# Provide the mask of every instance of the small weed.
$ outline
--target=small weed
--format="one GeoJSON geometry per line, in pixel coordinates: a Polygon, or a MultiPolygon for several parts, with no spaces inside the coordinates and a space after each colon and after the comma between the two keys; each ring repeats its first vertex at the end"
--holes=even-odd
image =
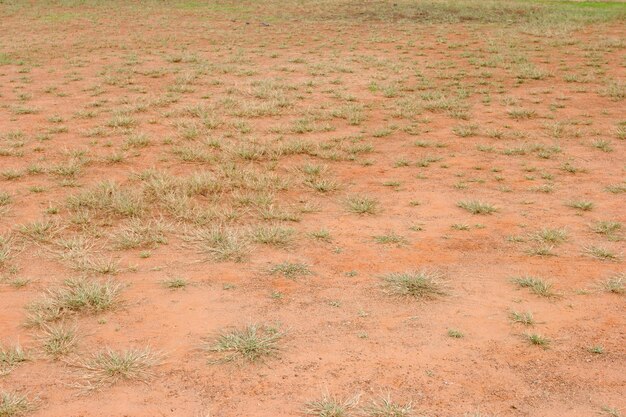
{"type": "Polygon", "coordinates": [[[547,338],[539,334],[533,334],[535,333],[531,334],[526,334],[525,337],[528,342],[533,345],[540,346],[544,348],[548,348],[550,344],[550,340],[547,338]]]}
{"type": "Polygon", "coordinates": [[[464,335],[461,331],[454,329],[450,329],[447,331],[447,335],[452,338],[463,338],[464,336],[464,335]]]}

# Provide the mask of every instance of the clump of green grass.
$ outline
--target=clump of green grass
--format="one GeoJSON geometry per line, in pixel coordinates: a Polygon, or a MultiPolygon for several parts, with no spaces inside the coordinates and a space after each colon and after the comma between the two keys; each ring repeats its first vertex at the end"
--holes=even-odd
{"type": "Polygon", "coordinates": [[[225,261],[242,262],[246,260],[250,251],[249,243],[247,237],[240,231],[236,229],[223,226],[216,226],[207,228],[191,229],[184,238],[184,239],[192,243],[201,253],[205,253],[211,256],[215,261],[225,261]]]}
{"type": "Polygon", "coordinates": [[[533,246],[529,248],[525,251],[528,255],[533,256],[548,257],[553,256],[557,256],[557,255],[553,250],[554,246],[552,245],[540,244],[542,245],[533,246]]]}
{"type": "Polygon", "coordinates": [[[28,400],[26,396],[20,395],[15,393],[4,391],[0,391],[0,417],[16,417],[21,416],[28,412],[34,408],[33,404],[28,400]]]}
{"type": "Polygon", "coordinates": [[[120,187],[117,183],[110,181],[105,181],[98,184],[94,187],[78,194],[70,196],[67,200],[67,205],[70,210],[77,211],[84,209],[93,210],[103,215],[115,215],[125,217],[136,217],[142,214],[147,208],[143,196],[136,192],[120,187]]]}
{"type": "Polygon", "coordinates": [[[305,185],[306,185],[321,193],[327,193],[335,191],[339,188],[339,184],[335,180],[324,178],[312,178],[305,181],[305,185]]]}
{"type": "Polygon", "coordinates": [[[379,203],[376,199],[365,196],[355,195],[356,196],[351,196],[346,199],[346,206],[349,211],[354,213],[361,214],[376,214],[379,210],[379,203]]]}
{"type": "Polygon", "coordinates": [[[550,344],[551,340],[546,337],[539,334],[532,333],[534,334],[526,334],[525,337],[528,342],[533,345],[540,346],[544,348],[548,348],[550,344]]]}
{"type": "Polygon", "coordinates": [[[475,136],[478,132],[478,127],[479,126],[471,124],[473,125],[461,125],[453,127],[453,132],[458,136],[462,137],[466,137],[475,136]]]}
{"type": "Polygon", "coordinates": [[[566,203],[566,206],[579,210],[584,211],[590,211],[594,208],[594,203],[590,201],[580,200],[573,200],[566,203]]]}
{"type": "Polygon", "coordinates": [[[277,274],[282,275],[288,278],[293,279],[298,277],[307,275],[311,275],[312,273],[307,265],[303,263],[294,263],[286,261],[275,265],[270,268],[269,273],[273,275],[277,274]]]}
{"type": "Polygon", "coordinates": [[[116,351],[109,348],[104,349],[83,360],[72,365],[83,370],[81,388],[88,390],[92,390],[111,385],[123,380],[132,381],[147,381],[154,376],[152,368],[160,363],[161,355],[148,348],[141,349],[135,348],[131,348],[126,350],[116,351]]]}
{"type": "Polygon", "coordinates": [[[166,224],[159,220],[142,221],[136,218],[132,218],[117,231],[112,237],[115,247],[118,249],[153,248],[161,244],[167,244],[167,239],[164,232],[170,228],[166,224]]]}
{"type": "Polygon", "coordinates": [[[284,337],[284,333],[274,326],[251,324],[242,329],[238,329],[222,332],[217,339],[206,347],[207,352],[220,356],[216,359],[211,359],[209,363],[229,362],[233,361],[256,362],[261,361],[267,358],[276,356],[279,351],[279,341],[284,337]]]}
{"type": "Polygon", "coordinates": [[[463,338],[464,336],[464,334],[460,331],[456,329],[450,329],[447,331],[447,335],[452,338],[463,338]]]}
{"type": "Polygon", "coordinates": [[[0,236],[0,268],[2,268],[10,259],[12,255],[13,249],[12,240],[10,237],[0,236]]]}
{"type": "Polygon", "coordinates": [[[63,317],[75,313],[98,313],[113,309],[119,302],[119,296],[122,289],[122,284],[111,281],[102,281],[84,278],[67,279],[62,288],[48,290],[44,296],[27,307],[29,311],[28,323],[32,325],[39,325],[58,320],[63,317]]]}
{"type": "Polygon", "coordinates": [[[535,321],[532,312],[523,312],[511,311],[509,315],[510,319],[515,323],[519,323],[524,325],[527,326],[531,326],[535,324],[535,321]]]}
{"type": "Polygon", "coordinates": [[[75,327],[71,327],[64,324],[44,324],[42,327],[42,333],[39,337],[42,343],[43,351],[48,355],[55,359],[68,354],[75,348],[78,340],[77,331],[75,327]]]}
{"type": "Polygon", "coordinates": [[[553,291],[553,284],[545,281],[539,278],[534,277],[530,276],[512,277],[512,281],[522,288],[528,288],[534,293],[541,296],[546,297],[555,297],[556,295],[553,291]]]}
{"type": "Polygon", "coordinates": [[[496,212],[498,209],[491,204],[483,202],[476,200],[465,200],[457,203],[457,206],[464,209],[469,212],[473,214],[490,214],[496,212]]]}
{"type": "Polygon", "coordinates": [[[602,354],[606,351],[604,351],[604,347],[600,345],[596,345],[592,346],[587,349],[590,353],[597,354],[602,354]]]}
{"type": "Polygon", "coordinates": [[[609,193],[617,194],[626,193],[626,183],[619,183],[617,184],[612,184],[605,187],[606,191],[611,192],[609,193]]]}
{"type": "Polygon", "coordinates": [[[312,401],[306,403],[304,409],[304,414],[320,417],[348,417],[352,411],[357,407],[359,400],[359,396],[357,395],[353,397],[344,399],[332,396],[329,393],[325,392],[320,399],[312,401]]]}
{"type": "Polygon", "coordinates": [[[443,286],[441,273],[436,271],[423,270],[399,273],[391,273],[382,277],[385,282],[385,288],[387,293],[393,295],[416,298],[417,299],[430,299],[447,294],[443,286]]]}
{"type": "Polygon", "coordinates": [[[407,239],[405,237],[398,235],[393,232],[392,232],[385,235],[381,235],[373,237],[376,242],[380,244],[390,244],[403,245],[407,243],[407,239]]]}
{"type": "Polygon", "coordinates": [[[544,228],[534,234],[533,237],[536,241],[537,240],[554,244],[564,243],[567,240],[568,236],[567,230],[563,228],[557,229],[544,228]]]}
{"type": "Polygon", "coordinates": [[[600,283],[600,288],[607,292],[621,295],[626,294],[626,273],[622,273],[614,276],[600,283]]]}
{"type": "Polygon", "coordinates": [[[12,371],[15,367],[24,362],[28,360],[27,354],[19,344],[11,347],[5,347],[0,344],[0,376],[6,375],[12,371]]]}
{"type": "Polygon", "coordinates": [[[163,285],[167,288],[172,289],[179,289],[184,288],[188,285],[188,281],[182,278],[174,278],[163,281],[163,285]]]}
{"type": "Polygon", "coordinates": [[[12,198],[10,194],[6,192],[2,191],[0,191],[0,207],[8,206],[12,202],[12,198]]]}
{"type": "Polygon", "coordinates": [[[55,220],[42,220],[20,225],[18,227],[18,231],[24,236],[35,241],[42,242],[47,242],[54,238],[61,231],[61,227],[55,220]]]}
{"type": "Polygon", "coordinates": [[[618,261],[620,258],[620,256],[612,251],[604,247],[597,246],[591,246],[584,248],[584,252],[588,255],[595,258],[602,260],[609,261],[618,261]]]}
{"type": "Polygon", "coordinates": [[[330,242],[332,239],[332,237],[329,231],[325,229],[321,229],[309,233],[310,236],[315,239],[326,242],[330,242]]]}
{"type": "Polygon", "coordinates": [[[592,230],[596,233],[605,235],[609,237],[614,236],[622,229],[622,225],[620,222],[610,221],[598,221],[592,226],[592,230]]]}
{"type": "Polygon", "coordinates": [[[287,247],[292,243],[295,232],[294,228],[289,228],[276,225],[263,225],[252,230],[251,235],[253,242],[260,243],[280,247],[287,247]]]}
{"type": "Polygon", "coordinates": [[[393,401],[388,394],[377,399],[371,400],[368,405],[364,406],[362,410],[363,415],[367,417],[410,417],[413,413],[413,407],[411,402],[400,404],[393,401]]]}

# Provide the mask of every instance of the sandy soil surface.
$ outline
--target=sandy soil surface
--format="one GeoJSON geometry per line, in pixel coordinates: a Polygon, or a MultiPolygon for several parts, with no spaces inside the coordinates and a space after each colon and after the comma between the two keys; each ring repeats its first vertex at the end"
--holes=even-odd
{"type": "Polygon", "coordinates": [[[6,13],[2,19],[0,82],[0,191],[9,196],[0,209],[0,234],[7,255],[0,262],[0,344],[5,349],[20,345],[28,357],[0,375],[0,390],[26,395],[35,406],[26,414],[39,417],[118,416],[296,416],[325,392],[342,399],[360,394],[362,404],[387,393],[396,403],[412,403],[413,416],[590,416],[626,408],[626,298],[602,285],[624,279],[625,168],[624,25],[596,25],[574,32],[541,36],[494,25],[355,22],[343,24],[230,18],[184,10],[78,14],[61,8],[56,14],[6,13]],[[42,346],[42,326],[27,326],[32,303],[75,277],[123,284],[116,307],[100,312],[74,310],[53,321],[76,327],[77,342],[67,354],[52,358],[42,346]],[[200,171],[224,178],[249,173],[240,183],[166,204],[158,196],[141,202],[145,210],[136,217],[93,205],[79,210],[70,200],[107,179],[145,198],[147,170],[182,179],[200,171]],[[256,362],[211,363],[208,349],[223,332],[256,323],[281,330],[277,353],[256,362]],[[105,347],[117,350],[149,348],[161,358],[143,378],[100,383],[89,379],[84,361],[105,347]],[[247,250],[240,262],[218,259],[188,236],[216,225],[239,235],[247,250]],[[444,293],[425,299],[394,294],[384,277],[411,271],[434,272],[444,293]],[[120,247],[120,232],[134,220],[165,224],[162,240],[120,247]],[[288,230],[285,242],[266,244],[244,236],[262,225],[288,230]],[[552,284],[553,296],[543,297],[515,283],[516,278],[530,276],[552,284]],[[372,215],[352,212],[348,203],[353,196],[365,196],[377,205],[372,215]],[[457,204],[477,200],[497,209],[491,214],[471,214],[457,204]],[[286,261],[308,272],[292,277],[270,272],[286,261]],[[533,312],[534,326],[513,322],[512,313],[533,312]],[[68,239],[84,239],[79,259],[70,253],[68,239]],[[534,345],[527,338],[533,333],[547,338],[546,346],[534,345]],[[271,204],[244,203],[245,198],[271,198],[271,204]],[[571,207],[573,202],[591,202],[587,210],[571,207]],[[620,223],[606,233],[599,222],[620,223]],[[318,175],[330,189],[312,186],[318,175]],[[181,288],[167,288],[172,279],[182,280],[181,288]],[[84,384],[98,385],[87,393],[84,384]]]}

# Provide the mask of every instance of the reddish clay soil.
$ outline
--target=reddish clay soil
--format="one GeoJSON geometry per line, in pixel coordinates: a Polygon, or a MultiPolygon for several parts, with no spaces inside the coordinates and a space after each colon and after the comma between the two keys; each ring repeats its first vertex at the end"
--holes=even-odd
{"type": "MultiPolygon", "coordinates": [[[[625,116],[624,99],[606,92],[611,84],[623,92],[625,42],[623,25],[593,26],[570,34],[541,37],[495,26],[362,23],[250,22],[181,10],[167,14],[160,9],[148,14],[40,17],[35,12],[4,14],[0,39],[6,62],[0,66],[0,188],[12,201],[0,209],[0,234],[11,240],[12,252],[0,266],[0,344],[6,348],[20,343],[30,358],[0,378],[0,390],[27,395],[37,406],[27,414],[34,417],[123,416],[295,416],[325,391],[342,398],[360,394],[363,402],[387,392],[396,402],[413,404],[414,415],[591,416],[609,407],[625,411],[626,361],[626,298],[602,289],[599,284],[624,272],[624,227],[609,236],[592,230],[599,220],[626,223],[624,184],[626,143],[617,133],[625,116]],[[211,260],[184,241],[184,230],[195,227],[154,207],[154,213],[175,226],[166,233],[168,243],[150,248],[151,257],[139,257],[146,248],[117,250],[108,238],[126,219],[98,215],[90,233],[74,225],[66,199],[109,179],[129,188],[139,187],[131,175],[151,168],[180,177],[204,170],[213,172],[230,157],[237,168],[271,173],[289,180],[288,188],[275,192],[276,206],[300,213],[298,221],[268,222],[251,210],[228,222],[229,228],[276,223],[295,229],[294,241],[285,248],[254,243],[245,262],[211,260]],[[79,340],[73,352],[55,361],[44,353],[35,327],[26,327],[27,306],[70,277],[108,278],[72,267],[55,255],[54,238],[87,234],[101,256],[115,260],[121,270],[109,278],[124,284],[119,307],[99,314],[74,314],[64,319],[78,327],[79,340]],[[86,393],[77,388],[85,371],[73,365],[104,347],[119,349],[150,347],[164,356],[147,381],[121,381],[86,393]],[[272,323],[285,330],[277,356],[257,362],[211,363],[203,347],[223,331],[252,323],[272,323]],[[385,274],[425,269],[441,272],[447,294],[424,300],[390,295],[383,285],[385,274]],[[254,95],[254,83],[265,79],[284,84],[289,106],[258,118],[235,110],[264,100],[254,95]],[[256,142],[268,149],[301,140],[321,151],[246,158],[227,153],[230,146],[256,142]],[[307,186],[298,168],[307,163],[324,165],[339,189],[323,194],[307,186]],[[535,234],[545,228],[566,230],[567,241],[547,244],[553,256],[534,256],[535,234]],[[512,282],[513,276],[537,276],[553,284],[556,297],[540,297],[512,282]],[[20,226],[46,219],[60,226],[59,234],[38,241],[21,232],[20,226]],[[378,212],[360,215],[346,209],[346,198],[360,194],[378,200],[378,212]],[[272,266],[287,261],[307,264],[312,274],[293,278],[267,273],[272,266]],[[461,200],[481,200],[498,208],[491,215],[474,215],[457,206],[461,200]],[[202,162],[181,160],[175,149],[186,146],[214,153],[217,158],[202,162]],[[84,157],[80,172],[72,178],[55,174],[52,168],[70,162],[79,150],[84,157]],[[205,105],[221,124],[209,130],[185,109],[205,105]],[[439,92],[459,100],[451,109],[428,109],[425,96],[439,92]],[[333,111],[351,105],[361,106],[362,120],[352,124],[333,111]],[[511,322],[510,311],[532,312],[537,323],[530,328],[511,322]],[[128,109],[134,123],[128,130],[109,126],[116,113],[128,109]],[[151,139],[150,146],[134,149],[123,146],[129,135],[141,132],[151,139]],[[546,348],[530,344],[523,335],[538,333],[551,340],[546,348]],[[601,247],[616,255],[615,260],[593,258],[586,249],[601,247]],[[183,277],[189,284],[183,289],[164,288],[163,280],[183,277]],[[399,244],[378,243],[374,237],[393,233],[404,238],[399,244]],[[308,235],[321,228],[330,231],[331,242],[317,241],[308,235]],[[526,63],[545,72],[535,80],[522,75],[526,63]],[[574,199],[594,202],[589,212],[567,206],[574,199]],[[314,128],[297,130],[297,120],[308,117],[314,128]],[[174,103],[153,104],[169,92],[178,98],[174,103]],[[533,114],[514,119],[515,109],[533,110],[533,114]],[[611,152],[593,146],[598,141],[608,141],[611,152]],[[221,141],[220,150],[209,147],[207,138],[221,141]],[[448,336],[450,328],[463,332],[462,339],[448,336]],[[476,130],[469,136],[458,135],[459,127],[476,130]],[[565,80],[566,74],[579,75],[578,83],[565,80]],[[566,163],[582,170],[574,173],[563,169],[566,163]],[[603,354],[591,353],[592,346],[602,346],[603,354]],[[189,126],[200,126],[198,132],[186,133],[189,126]],[[345,149],[364,144],[363,152],[345,149]]],[[[198,197],[196,204],[233,206],[228,193],[216,201],[198,197]]]]}

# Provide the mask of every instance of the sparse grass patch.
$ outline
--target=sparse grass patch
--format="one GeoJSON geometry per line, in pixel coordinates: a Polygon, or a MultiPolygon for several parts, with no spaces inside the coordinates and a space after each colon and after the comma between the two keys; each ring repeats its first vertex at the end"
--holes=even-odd
{"type": "Polygon", "coordinates": [[[74,349],[77,343],[78,339],[76,327],[66,325],[66,324],[61,323],[59,324],[44,324],[40,327],[42,332],[39,336],[39,340],[41,341],[43,350],[46,354],[56,359],[69,353],[74,349]]]}
{"type": "Polygon", "coordinates": [[[137,218],[132,218],[124,224],[113,234],[112,238],[115,248],[119,249],[154,248],[161,244],[167,244],[167,239],[164,234],[169,228],[162,220],[154,220],[144,221],[137,218]]]}
{"type": "Polygon", "coordinates": [[[238,329],[222,332],[215,341],[206,346],[206,351],[213,355],[217,355],[218,357],[209,361],[211,363],[229,362],[233,361],[254,362],[262,361],[268,358],[277,356],[279,349],[279,342],[285,335],[280,329],[274,326],[251,324],[242,329],[238,329]]]}
{"type": "Polygon", "coordinates": [[[301,276],[311,275],[312,273],[307,265],[302,263],[294,263],[286,261],[275,265],[270,268],[269,273],[273,275],[282,275],[290,279],[294,279],[301,276]]]}
{"type": "Polygon", "coordinates": [[[4,391],[0,391],[0,417],[17,417],[25,414],[34,408],[33,404],[28,400],[26,396],[20,395],[12,392],[4,391]]]}
{"type": "Polygon", "coordinates": [[[489,203],[483,202],[476,200],[467,200],[463,201],[457,202],[457,206],[464,209],[469,212],[473,214],[489,214],[499,211],[496,207],[489,203]]]}
{"type": "Polygon", "coordinates": [[[17,366],[21,363],[26,362],[28,359],[27,355],[23,348],[18,344],[11,347],[5,347],[0,344],[0,377],[8,374],[17,366]]]}
{"type": "Polygon", "coordinates": [[[511,311],[509,315],[510,319],[515,323],[519,323],[524,325],[527,326],[532,326],[536,323],[535,322],[532,312],[528,311],[529,312],[523,312],[511,311]]]}
{"type": "Polygon", "coordinates": [[[608,237],[614,236],[621,231],[623,225],[619,222],[611,221],[599,221],[592,224],[592,229],[595,233],[602,234],[608,237]]]}
{"type": "Polygon", "coordinates": [[[277,225],[263,225],[255,228],[251,231],[251,237],[254,242],[279,247],[287,247],[292,243],[295,232],[293,228],[284,227],[277,225]]]}
{"type": "Polygon", "coordinates": [[[322,241],[326,242],[330,242],[332,239],[332,237],[329,231],[325,229],[321,229],[319,230],[310,232],[309,235],[313,238],[322,241]]]}
{"type": "Polygon", "coordinates": [[[346,199],[346,206],[349,211],[354,213],[361,214],[376,214],[379,210],[379,202],[375,199],[367,196],[355,195],[356,196],[351,196],[346,199]]]}
{"type": "Polygon", "coordinates": [[[614,276],[600,283],[600,288],[607,292],[621,295],[626,294],[626,273],[621,273],[614,276]]]}
{"type": "Polygon", "coordinates": [[[584,248],[584,253],[590,256],[601,260],[610,261],[620,261],[620,256],[614,252],[607,248],[593,245],[584,248]]]}
{"type": "Polygon", "coordinates": [[[215,261],[224,261],[243,262],[249,257],[250,249],[248,239],[242,231],[224,226],[215,226],[206,228],[194,228],[187,231],[184,239],[193,244],[197,248],[199,252],[209,254],[215,261]]]}
{"type": "Polygon", "coordinates": [[[460,331],[456,329],[449,329],[447,332],[448,337],[455,338],[459,339],[464,337],[464,334],[460,331]]]}
{"type": "Polygon", "coordinates": [[[590,201],[580,200],[573,200],[566,203],[566,206],[582,211],[590,211],[594,208],[594,203],[590,201]]]}
{"type": "Polygon", "coordinates": [[[395,244],[399,246],[409,243],[405,237],[398,235],[393,232],[392,232],[385,235],[381,235],[373,237],[376,242],[380,244],[395,244]]]}
{"type": "Polygon", "coordinates": [[[525,337],[528,342],[532,345],[540,346],[544,348],[548,348],[551,342],[548,338],[539,334],[531,333],[533,334],[525,334],[525,337]]]}
{"type": "Polygon", "coordinates": [[[537,232],[532,235],[533,239],[553,244],[559,244],[564,242],[568,239],[568,235],[567,230],[563,228],[557,229],[544,228],[537,232]]]}
{"type": "Polygon", "coordinates": [[[442,282],[442,274],[436,271],[422,270],[409,272],[399,273],[391,273],[382,277],[385,282],[385,291],[391,295],[410,297],[418,299],[431,299],[440,296],[447,295],[442,282]]]}
{"type": "Polygon", "coordinates": [[[553,251],[554,245],[540,244],[541,245],[532,246],[525,251],[528,255],[533,256],[548,257],[557,256],[557,254],[553,251]]]}
{"type": "Polygon", "coordinates": [[[356,407],[359,401],[359,396],[357,395],[353,397],[344,399],[332,396],[328,392],[324,393],[320,399],[312,401],[306,403],[304,409],[305,414],[317,417],[349,417],[351,413],[356,407]]]}
{"type": "Polygon", "coordinates": [[[553,290],[553,284],[545,281],[539,278],[530,276],[521,276],[512,278],[512,281],[522,288],[527,288],[531,290],[534,294],[549,298],[552,297],[556,297],[556,294],[553,290]]]}
{"type": "Polygon", "coordinates": [[[454,133],[458,136],[463,137],[467,137],[474,136],[478,134],[478,126],[476,125],[458,125],[460,126],[456,126],[452,129],[454,133]]]}
{"type": "Polygon", "coordinates": [[[388,394],[372,400],[362,408],[362,412],[364,416],[369,417],[409,417],[413,415],[413,407],[411,402],[400,404],[393,401],[389,394],[388,394]]]}
{"type": "Polygon", "coordinates": [[[82,374],[81,376],[82,382],[77,385],[82,389],[87,390],[93,390],[112,385],[120,381],[147,381],[154,376],[152,368],[160,363],[161,359],[161,355],[148,348],[141,349],[133,348],[118,351],[106,348],[101,351],[96,353],[85,359],[75,363],[73,365],[81,370],[82,374]]]}
{"type": "Polygon", "coordinates": [[[162,285],[166,288],[171,289],[179,289],[187,287],[188,283],[188,281],[182,278],[173,278],[163,281],[162,285]]]}
{"type": "Polygon", "coordinates": [[[27,306],[29,313],[28,324],[41,326],[45,323],[55,321],[72,313],[90,313],[95,314],[112,309],[117,306],[122,288],[122,284],[111,281],[101,281],[84,278],[67,279],[62,287],[46,291],[44,296],[27,306]]]}

